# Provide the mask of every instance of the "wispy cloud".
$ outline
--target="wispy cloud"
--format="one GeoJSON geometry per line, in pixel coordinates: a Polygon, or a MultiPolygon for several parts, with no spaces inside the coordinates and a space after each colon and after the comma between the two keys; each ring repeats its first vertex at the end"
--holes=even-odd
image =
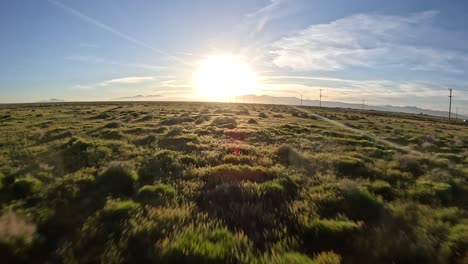
{"type": "Polygon", "coordinates": [[[143,41],[137,39],[106,24],[79,11],[61,2],[54,0],[46,0],[56,6],[60,8],[70,14],[78,18],[84,22],[88,23],[108,32],[114,35],[130,42],[141,47],[145,48],[160,54],[168,58],[179,62],[185,65],[191,65],[184,60],[183,60],[178,57],[171,54],[170,53],[155,47],[143,41]]]}
{"type": "Polygon", "coordinates": [[[271,52],[274,64],[279,67],[302,71],[320,70],[329,71],[341,70],[347,67],[400,67],[413,70],[429,70],[451,72],[464,72],[468,66],[468,55],[457,51],[430,46],[426,46],[424,42],[428,37],[443,31],[433,26],[434,18],[438,15],[438,11],[427,11],[404,16],[397,16],[370,14],[358,14],[336,20],[327,24],[312,25],[307,28],[296,33],[291,36],[283,38],[271,44],[271,52]]]}
{"type": "Polygon", "coordinates": [[[104,86],[106,85],[117,84],[137,84],[152,81],[156,79],[153,77],[124,77],[122,78],[118,78],[105,81],[100,84],[104,86]]]}

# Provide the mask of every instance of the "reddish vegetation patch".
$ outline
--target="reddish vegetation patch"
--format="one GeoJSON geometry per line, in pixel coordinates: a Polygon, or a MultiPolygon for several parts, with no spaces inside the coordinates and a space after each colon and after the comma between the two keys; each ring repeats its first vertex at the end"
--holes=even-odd
{"type": "Polygon", "coordinates": [[[242,154],[242,153],[240,149],[241,148],[236,147],[232,149],[231,153],[234,155],[238,156],[242,154]]]}

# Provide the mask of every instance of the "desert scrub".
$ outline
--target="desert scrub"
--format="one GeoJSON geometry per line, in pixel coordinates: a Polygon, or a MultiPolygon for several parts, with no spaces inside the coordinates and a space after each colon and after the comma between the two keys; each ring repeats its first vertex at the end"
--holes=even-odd
{"type": "Polygon", "coordinates": [[[233,129],[237,127],[237,123],[235,118],[233,117],[216,117],[212,122],[211,124],[217,127],[224,128],[233,129]]]}
{"type": "Polygon", "coordinates": [[[268,170],[262,167],[256,166],[255,167],[243,165],[218,165],[220,166],[211,167],[198,170],[198,174],[203,180],[209,184],[214,184],[231,183],[229,184],[239,183],[243,181],[261,182],[269,180],[273,178],[273,175],[269,174],[268,170]]]}
{"type": "Polygon", "coordinates": [[[336,172],[339,176],[346,177],[356,178],[363,177],[368,177],[372,175],[372,173],[364,161],[358,158],[350,157],[346,157],[340,159],[335,162],[335,166],[336,172]]]}
{"type": "Polygon", "coordinates": [[[168,150],[163,150],[158,152],[152,157],[143,161],[139,170],[140,181],[145,184],[150,184],[157,180],[163,182],[168,182],[172,181],[181,177],[184,166],[180,159],[181,157],[179,153],[174,151],[168,150]]]}
{"type": "Polygon", "coordinates": [[[112,155],[110,149],[104,146],[94,143],[89,142],[77,137],[73,137],[64,145],[63,158],[63,165],[66,171],[73,172],[85,167],[89,167],[103,165],[110,157],[112,155]]]}
{"type": "Polygon", "coordinates": [[[393,200],[395,196],[395,191],[391,185],[387,182],[382,180],[377,180],[367,185],[368,190],[373,193],[380,196],[386,200],[389,201],[393,200]]]}
{"type": "Polygon", "coordinates": [[[105,205],[102,211],[102,215],[103,219],[106,219],[106,221],[116,221],[128,218],[131,215],[135,213],[140,209],[140,205],[131,200],[120,200],[116,199],[118,200],[107,200],[105,205]]]}
{"type": "Polygon", "coordinates": [[[252,257],[252,246],[249,240],[243,234],[234,234],[224,228],[217,228],[213,230],[205,230],[202,228],[197,228],[189,227],[170,240],[163,244],[162,257],[162,262],[167,263],[243,263],[248,262],[252,257]]]}
{"type": "Polygon", "coordinates": [[[176,190],[172,187],[168,185],[162,184],[158,184],[154,185],[146,185],[140,188],[136,196],[136,200],[144,204],[149,204],[155,206],[162,205],[166,204],[174,199],[177,195],[176,190]]]}
{"type": "Polygon", "coordinates": [[[106,169],[102,174],[97,177],[96,182],[97,186],[100,188],[100,192],[105,195],[109,194],[115,196],[131,196],[134,191],[135,185],[138,179],[138,176],[136,172],[124,165],[120,164],[115,164],[106,169]]]}
{"type": "Polygon", "coordinates": [[[304,226],[304,239],[305,247],[312,246],[313,251],[320,252],[320,251],[333,249],[334,250],[342,251],[349,248],[354,238],[362,228],[362,224],[358,222],[328,219],[313,219],[304,226]]]}
{"type": "Polygon", "coordinates": [[[36,194],[41,190],[43,185],[42,182],[38,179],[30,175],[25,177],[16,179],[11,186],[11,190],[13,197],[18,198],[23,198],[36,194]]]}
{"type": "Polygon", "coordinates": [[[465,263],[468,257],[468,222],[466,222],[461,224],[453,226],[450,230],[446,242],[442,245],[441,254],[446,260],[451,263],[465,263]]]}
{"type": "Polygon", "coordinates": [[[425,179],[418,179],[415,184],[409,191],[410,196],[422,203],[431,204],[446,204],[450,202],[452,198],[452,189],[450,185],[446,183],[441,182],[437,182],[425,179]]]}

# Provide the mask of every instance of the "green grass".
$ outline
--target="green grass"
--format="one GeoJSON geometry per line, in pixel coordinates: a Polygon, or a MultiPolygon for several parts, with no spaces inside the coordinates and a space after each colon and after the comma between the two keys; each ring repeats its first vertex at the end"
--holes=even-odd
{"type": "Polygon", "coordinates": [[[468,221],[468,127],[459,124],[449,125],[441,118],[423,115],[342,109],[242,104],[147,102],[110,102],[106,103],[79,103],[4,105],[0,106],[0,237],[11,236],[11,240],[0,239],[0,259],[7,263],[40,263],[53,262],[76,263],[320,263],[466,263],[466,228],[468,221]],[[341,127],[320,118],[315,114],[339,122],[341,127]],[[11,227],[25,227],[22,232],[11,227]]]}

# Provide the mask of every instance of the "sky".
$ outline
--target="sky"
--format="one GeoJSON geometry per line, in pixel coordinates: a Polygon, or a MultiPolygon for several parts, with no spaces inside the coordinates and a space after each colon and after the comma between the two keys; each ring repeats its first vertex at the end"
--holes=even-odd
{"type": "Polygon", "coordinates": [[[202,61],[211,55],[228,54],[241,58],[254,70],[260,81],[257,95],[292,96],[316,100],[322,88],[323,100],[359,103],[363,100],[370,105],[415,106],[439,110],[448,110],[448,89],[453,88],[453,109],[459,108],[459,113],[468,114],[468,1],[404,0],[386,1],[366,0],[342,1],[334,0],[239,0],[235,1],[197,0],[163,0],[159,1],[139,0],[126,1],[122,0],[5,0],[0,2],[0,103],[21,102],[33,102],[55,98],[70,101],[98,101],[141,95],[146,99],[169,100],[197,100],[193,85],[193,76],[202,61]]]}

